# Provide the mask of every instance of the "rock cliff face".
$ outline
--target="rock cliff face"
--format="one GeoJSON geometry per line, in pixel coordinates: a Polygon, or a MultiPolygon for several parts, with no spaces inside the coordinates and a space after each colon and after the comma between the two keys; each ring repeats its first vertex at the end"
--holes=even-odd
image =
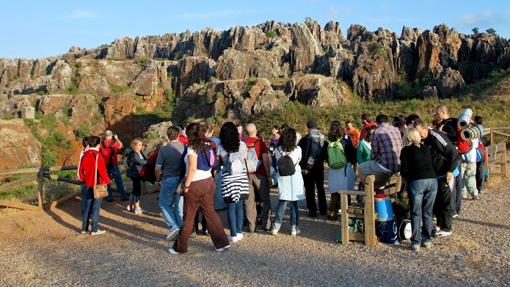
{"type": "Polygon", "coordinates": [[[482,33],[475,35],[463,35],[443,24],[426,31],[404,27],[399,35],[385,29],[370,31],[360,25],[352,25],[344,38],[338,22],[329,22],[323,27],[316,21],[307,18],[304,23],[288,24],[271,21],[252,27],[234,27],[225,31],[206,29],[197,32],[119,39],[110,44],[88,50],[73,47],[64,55],[42,59],[0,59],[0,117],[5,118],[20,117],[22,109],[32,106],[37,110],[36,115],[53,115],[70,119],[71,128],[77,130],[87,121],[97,130],[110,126],[122,126],[123,120],[137,111],[155,112],[164,105],[172,105],[173,113],[165,116],[179,121],[188,117],[214,117],[247,119],[265,111],[278,110],[287,100],[320,107],[348,103],[354,92],[365,100],[381,99],[390,100],[395,96],[399,81],[406,81],[420,85],[416,97],[452,97],[469,85],[487,76],[495,69],[507,69],[510,65],[510,44],[507,39],[482,33]]]}

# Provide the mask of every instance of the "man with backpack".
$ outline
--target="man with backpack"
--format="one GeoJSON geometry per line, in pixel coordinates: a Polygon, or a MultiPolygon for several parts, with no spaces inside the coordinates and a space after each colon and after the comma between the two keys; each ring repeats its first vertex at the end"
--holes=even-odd
{"type": "Polygon", "coordinates": [[[302,157],[300,164],[302,171],[305,188],[305,192],[308,211],[308,216],[313,218],[317,217],[317,205],[315,199],[315,188],[317,188],[317,195],[320,215],[326,216],[328,211],[324,186],[324,161],[327,157],[327,144],[325,144],[325,136],[317,128],[317,122],[314,120],[309,120],[307,123],[308,134],[300,140],[298,144],[302,151],[302,157]]]}
{"type": "Polygon", "coordinates": [[[244,141],[248,149],[247,162],[247,167],[249,175],[249,196],[245,203],[245,212],[248,223],[249,232],[255,232],[256,227],[257,215],[256,200],[258,200],[260,204],[260,221],[262,226],[262,230],[269,231],[271,227],[270,214],[271,210],[270,199],[270,189],[271,183],[269,151],[267,145],[262,139],[257,136],[257,129],[254,123],[249,123],[246,127],[247,137],[244,141]]]}
{"type": "MultiPolygon", "coordinates": [[[[127,201],[128,199],[124,186],[121,174],[118,165],[118,160],[117,155],[120,154],[123,148],[123,144],[120,140],[116,134],[115,136],[111,130],[105,130],[105,137],[102,142],[100,146],[100,152],[104,160],[108,173],[109,177],[113,179],[116,183],[117,189],[120,194],[121,201],[127,201]]],[[[107,201],[112,202],[113,200],[113,196],[110,183],[108,186],[108,195],[106,198],[107,201]]]]}

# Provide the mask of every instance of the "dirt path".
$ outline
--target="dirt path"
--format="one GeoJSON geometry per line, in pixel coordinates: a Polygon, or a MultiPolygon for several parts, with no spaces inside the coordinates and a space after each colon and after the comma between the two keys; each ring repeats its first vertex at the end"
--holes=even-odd
{"type": "Polygon", "coordinates": [[[416,253],[409,250],[407,245],[381,245],[372,249],[355,243],[345,247],[335,243],[337,223],[301,217],[302,235],[295,238],[291,237],[288,222],[284,223],[281,234],[276,237],[260,233],[248,235],[227,252],[216,254],[208,237],[198,236],[191,239],[190,251],[187,255],[171,256],[165,251],[169,245],[164,239],[165,229],[156,204],[156,194],[146,195],[143,199],[146,208],[154,213],[138,217],[124,210],[118,203],[104,203],[100,223],[102,228],[109,232],[103,236],[79,235],[80,220],[78,199],[72,200],[53,212],[4,210],[0,211],[0,286],[90,286],[94,285],[125,286],[264,286],[437,286],[510,286],[510,213],[507,199],[510,194],[507,186],[502,185],[483,193],[480,202],[465,201],[462,214],[454,223],[455,232],[451,238],[434,239],[434,248],[416,253]]]}

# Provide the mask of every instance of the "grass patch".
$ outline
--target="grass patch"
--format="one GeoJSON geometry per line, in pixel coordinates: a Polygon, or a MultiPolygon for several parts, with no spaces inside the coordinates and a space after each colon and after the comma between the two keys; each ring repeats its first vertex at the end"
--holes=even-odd
{"type": "Polygon", "coordinates": [[[129,88],[125,86],[112,86],[111,88],[111,92],[115,94],[122,94],[127,92],[128,90],[129,92],[129,88]]]}
{"type": "Polygon", "coordinates": [[[277,33],[276,32],[272,30],[269,30],[265,32],[265,35],[269,38],[273,38],[277,36],[277,33]]]}

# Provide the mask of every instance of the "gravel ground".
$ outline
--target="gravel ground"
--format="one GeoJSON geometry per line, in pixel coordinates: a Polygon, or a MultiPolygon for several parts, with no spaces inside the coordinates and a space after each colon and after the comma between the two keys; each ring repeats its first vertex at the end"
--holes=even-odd
{"type": "Polygon", "coordinates": [[[302,235],[291,238],[288,220],[277,237],[261,233],[249,234],[227,252],[216,253],[209,238],[204,236],[196,236],[191,239],[189,253],[184,255],[171,256],[166,251],[170,244],[164,240],[165,232],[164,224],[158,213],[155,194],[143,196],[144,207],[155,213],[139,216],[127,212],[119,203],[103,203],[100,225],[109,232],[104,236],[79,235],[79,199],[71,200],[53,212],[0,210],[0,286],[89,286],[94,285],[123,286],[291,286],[510,286],[510,213],[507,201],[508,187],[501,184],[483,193],[479,201],[465,201],[462,214],[454,223],[454,235],[448,238],[435,239],[433,249],[416,252],[409,250],[408,241],[398,245],[380,245],[375,248],[368,248],[358,243],[342,246],[334,242],[338,223],[320,219],[316,220],[301,217],[302,235]]]}

